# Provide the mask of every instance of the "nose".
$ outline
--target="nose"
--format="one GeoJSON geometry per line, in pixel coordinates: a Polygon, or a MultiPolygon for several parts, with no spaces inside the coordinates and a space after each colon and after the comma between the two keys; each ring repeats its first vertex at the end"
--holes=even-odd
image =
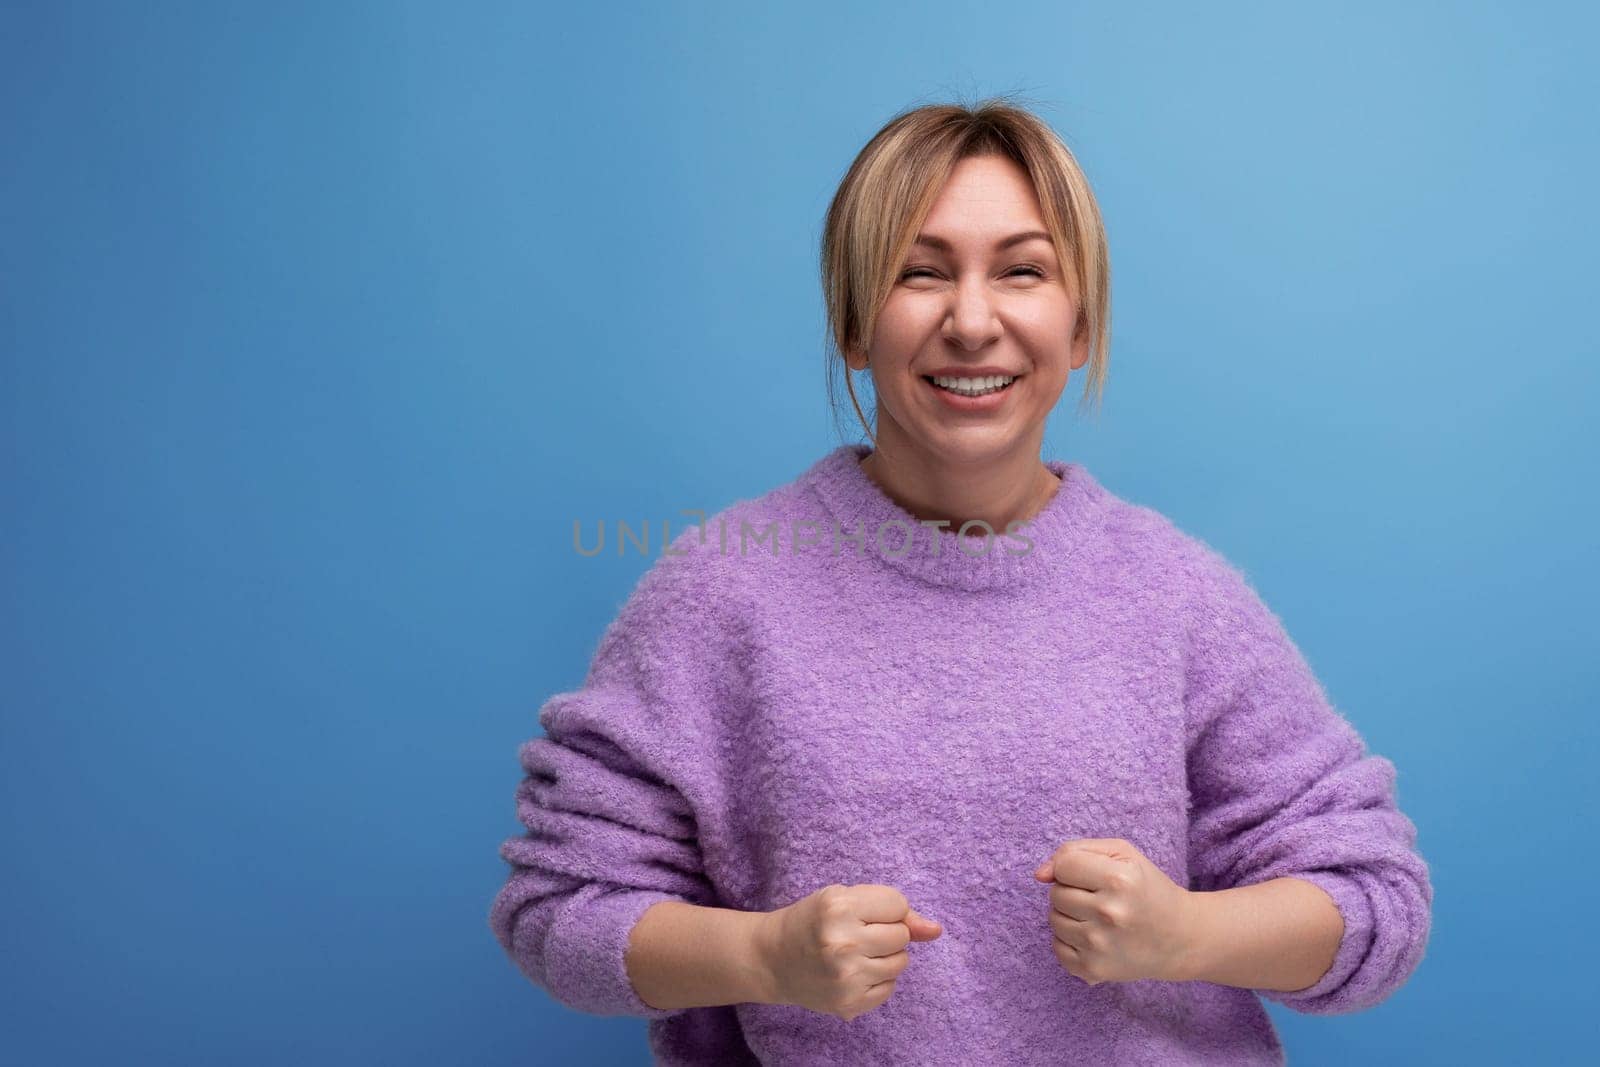
{"type": "Polygon", "coordinates": [[[944,338],[953,344],[969,350],[978,350],[993,342],[999,336],[1000,328],[991,294],[984,280],[969,278],[956,285],[944,326],[944,338]]]}

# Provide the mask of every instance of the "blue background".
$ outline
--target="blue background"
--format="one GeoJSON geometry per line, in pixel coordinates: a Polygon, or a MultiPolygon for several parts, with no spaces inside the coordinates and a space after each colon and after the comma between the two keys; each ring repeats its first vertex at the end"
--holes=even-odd
{"type": "Polygon", "coordinates": [[[524,741],[545,696],[580,683],[598,637],[653,556],[576,556],[572,520],[661,524],[778,486],[840,441],[825,403],[816,245],[826,204],[855,151],[894,112],[921,103],[1020,91],[1078,152],[1106,212],[1114,274],[1114,335],[1104,411],[1080,418],[1076,376],[1051,423],[1046,453],[1084,462],[1107,487],[1212,542],[1255,581],[1371,749],[1392,759],[1438,893],[1429,953],[1411,982],[1377,1010],[1321,1019],[1270,1007],[1294,1063],[1551,1061],[1593,1044],[1595,824],[1588,781],[1597,737],[1595,325],[1596,18],[1571,4],[991,5],[808,4],[752,12],[746,5],[16,4],[0,13],[0,370],[3,536],[4,1033],[13,1062],[648,1063],[643,1021],[570,1013],[520,976],[487,929],[524,741]]]}

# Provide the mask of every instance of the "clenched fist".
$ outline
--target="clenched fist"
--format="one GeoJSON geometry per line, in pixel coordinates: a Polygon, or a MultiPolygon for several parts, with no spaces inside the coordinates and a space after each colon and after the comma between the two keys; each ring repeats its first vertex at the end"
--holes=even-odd
{"type": "Polygon", "coordinates": [[[1130,981],[1148,978],[1171,979],[1188,949],[1193,894],[1173,881],[1135,847],[1123,839],[1077,839],[1063,843],[1034,873],[1036,880],[1053,883],[1049,893],[1049,922],[1053,932],[1053,950],[1063,967],[1092,986],[1105,981],[1130,981]]]}
{"type": "Polygon", "coordinates": [[[883,1004],[893,992],[896,979],[910,963],[909,941],[931,941],[942,933],[942,925],[912,910],[905,896],[893,887],[875,884],[840,885],[834,883],[768,915],[764,941],[778,1001],[850,1020],[883,1004]]]}

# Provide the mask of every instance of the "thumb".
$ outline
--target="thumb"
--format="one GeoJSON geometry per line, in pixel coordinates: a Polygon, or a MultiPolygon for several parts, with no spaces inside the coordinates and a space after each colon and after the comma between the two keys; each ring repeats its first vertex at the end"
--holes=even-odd
{"type": "Polygon", "coordinates": [[[943,933],[943,925],[936,921],[923,916],[914,909],[910,909],[905,921],[911,932],[912,940],[917,941],[923,941],[935,939],[943,933]]]}

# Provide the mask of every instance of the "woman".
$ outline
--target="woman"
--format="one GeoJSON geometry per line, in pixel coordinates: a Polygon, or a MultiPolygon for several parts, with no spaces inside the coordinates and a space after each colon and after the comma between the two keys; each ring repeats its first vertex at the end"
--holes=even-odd
{"type": "Polygon", "coordinates": [[[1395,807],[1393,771],[1334,709],[1285,629],[1237,569],[1159,514],[1110,494],[1081,464],[1040,460],[1045,423],[1075,369],[1103,388],[1109,311],[1107,250],[1097,205],[1076,160],[1043,121],[1005,102],[927,107],[897,116],[862,149],[831,204],[823,241],[823,282],[840,363],[875,384],[875,429],[849,388],[872,444],[836,447],[792,482],[684,532],[642,579],[602,639],[582,690],[552,696],[539,713],[545,736],[524,744],[517,813],[528,830],[501,849],[513,869],[490,914],[495,934],[527,976],[576,1010],[646,1017],[656,1058],[665,1063],[1282,1063],[1284,1053],[1259,997],[1315,1014],[1356,1011],[1384,1000],[1415,971],[1429,937],[1432,890],[1411,822],[1395,807]]]}

